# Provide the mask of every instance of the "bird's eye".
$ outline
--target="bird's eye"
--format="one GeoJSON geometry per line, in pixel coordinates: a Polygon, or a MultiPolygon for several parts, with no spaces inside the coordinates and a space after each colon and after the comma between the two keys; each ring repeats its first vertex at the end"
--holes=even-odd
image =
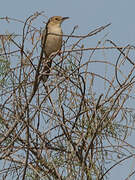
{"type": "Polygon", "coordinates": [[[55,18],[55,20],[58,20],[58,18],[55,18]]]}

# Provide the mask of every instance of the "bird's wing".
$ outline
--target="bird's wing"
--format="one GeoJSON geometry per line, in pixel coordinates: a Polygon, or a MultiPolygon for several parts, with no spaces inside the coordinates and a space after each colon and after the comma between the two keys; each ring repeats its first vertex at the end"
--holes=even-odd
{"type": "Polygon", "coordinates": [[[45,46],[46,36],[46,29],[45,27],[42,33],[41,40],[41,47],[43,48],[45,46]]]}

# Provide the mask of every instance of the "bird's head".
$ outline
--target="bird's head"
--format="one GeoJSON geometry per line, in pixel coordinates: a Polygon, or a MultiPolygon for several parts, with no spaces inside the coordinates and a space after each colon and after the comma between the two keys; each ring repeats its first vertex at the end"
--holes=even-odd
{"type": "Polygon", "coordinates": [[[59,25],[60,26],[64,20],[69,19],[69,17],[55,16],[54,16],[50,18],[48,22],[50,25],[59,25]]]}

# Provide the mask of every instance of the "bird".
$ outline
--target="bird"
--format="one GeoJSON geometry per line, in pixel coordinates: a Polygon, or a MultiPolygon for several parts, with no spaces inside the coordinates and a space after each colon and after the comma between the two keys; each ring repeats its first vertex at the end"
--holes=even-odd
{"type": "Polygon", "coordinates": [[[63,34],[61,26],[64,20],[69,19],[69,17],[56,16],[52,16],[48,21],[43,31],[41,41],[41,46],[43,53],[45,57],[42,64],[43,64],[43,67],[42,72],[40,78],[41,79],[42,79],[44,83],[46,82],[49,76],[50,72],[50,70],[52,62],[51,55],[60,51],[62,46],[62,36],[63,34]]]}

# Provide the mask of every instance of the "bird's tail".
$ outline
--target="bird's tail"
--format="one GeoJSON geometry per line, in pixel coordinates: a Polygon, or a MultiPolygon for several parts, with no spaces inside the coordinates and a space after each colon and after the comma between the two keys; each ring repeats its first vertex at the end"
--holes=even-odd
{"type": "Polygon", "coordinates": [[[40,74],[39,81],[40,83],[41,80],[45,83],[47,80],[50,74],[52,62],[52,59],[46,58],[48,59],[43,60],[42,64],[43,63],[42,67],[43,65],[43,67],[40,74]]]}

